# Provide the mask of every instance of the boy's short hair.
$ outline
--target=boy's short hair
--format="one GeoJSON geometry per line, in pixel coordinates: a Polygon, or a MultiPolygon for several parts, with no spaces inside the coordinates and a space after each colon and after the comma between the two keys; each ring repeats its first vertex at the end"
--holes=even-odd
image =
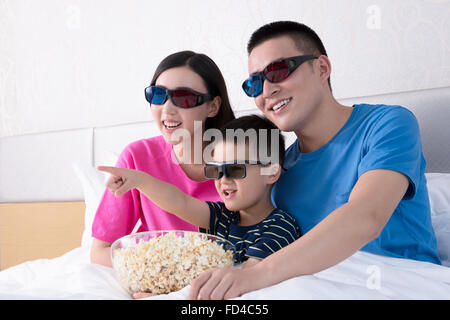
{"type": "MultiPolygon", "coordinates": [[[[276,152],[278,152],[278,163],[282,166],[284,162],[285,156],[285,141],[284,137],[278,128],[269,120],[265,117],[254,114],[240,117],[230,121],[220,128],[220,131],[226,142],[227,130],[231,129],[235,131],[240,129],[245,132],[250,129],[256,130],[256,150],[260,150],[261,143],[267,143],[266,147],[267,149],[267,156],[272,159],[277,156],[272,154],[271,153],[273,144],[278,144],[278,148],[276,152]],[[261,141],[260,130],[266,130],[267,134],[266,133],[267,141],[261,141]],[[272,136],[272,130],[277,130],[277,134],[272,136]]],[[[253,142],[249,139],[245,141],[253,142]]]]}
{"type": "MultiPolygon", "coordinates": [[[[294,42],[297,48],[306,55],[317,55],[315,56],[323,55],[327,56],[326,50],[321,40],[315,31],[304,24],[292,21],[276,21],[265,25],[256,30],[251,36],[247,46],[248,56],[255,47],[267,40],[286,35],[290,37],[294,42]]],[[[331,91],[330,76],[328,82],[331,91]]]]}

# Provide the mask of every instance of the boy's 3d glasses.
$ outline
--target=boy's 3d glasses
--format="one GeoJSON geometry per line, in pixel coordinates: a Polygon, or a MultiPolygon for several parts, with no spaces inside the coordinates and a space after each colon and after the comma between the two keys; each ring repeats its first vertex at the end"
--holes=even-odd
{"type": "Polygon", "coordinates": [[[276,83],[281,81],[285,79],[297,68],[302,64],[307,61],[318,58],[313,55],[302,55],[298,56],[277,60],[271,63],[264,68],[263,71],[253,74],[243,82],[242,87],[245,93],[250,97],[255,97],[262,93],[263,89],[263,84],[264,80],[268,80],[269,82],[276,83]]]}
{"type": "Polygon", "coordinates": [[[220,179],[224,176],[231,179],[242,179],[246,177],[246,164],[259,165],[265,165],[268,163],[263,163],[259,161],[239,160],[234,161],[226,162],[207,162],[204,168],[204,172],[206,179],[220,179]]]}
{"type": "Polygon", "coordinates": [[[181,108],[192,108],[200,105],[207,101],[211,100],[213,97],[209,94],[203,94],[190,89],[181,89],[171,90],[167,89],[157,86],[150,86],[145,89],[145,95],[146,99],[150,104],[161,105],[165,103],[169,97],[174,105],[181,108]]]}

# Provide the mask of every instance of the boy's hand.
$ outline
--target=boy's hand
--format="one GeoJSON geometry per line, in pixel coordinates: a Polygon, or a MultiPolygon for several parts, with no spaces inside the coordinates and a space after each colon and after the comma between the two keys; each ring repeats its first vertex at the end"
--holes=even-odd
{"type": "Polygon", "coordinates": [[[121,196],[130,190],[139,187],[144,179],[146,174],[142,172],[135,170],[122,168],[103,166],[99,166],[96,168],[100,171],[106,172],[111,174],[106,183],[106,187],[117,197],[121,196]]]}

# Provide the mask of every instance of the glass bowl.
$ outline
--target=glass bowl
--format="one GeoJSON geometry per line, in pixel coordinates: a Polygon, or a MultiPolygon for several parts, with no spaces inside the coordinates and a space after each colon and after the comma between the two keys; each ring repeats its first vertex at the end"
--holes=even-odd
{"type": "Polygon", "coordinates": [[[198,232],[173,230],[161,230],[136,233],[125,236],[116,240],[111,247],[111,258],[112,264],[121,285],[131,294],[138,292],[145,292],[153,294],[165,294],[179,290],[190,284],[192,280],[208,269],[233,265],[235,250],[234,245],[229,241],[216,236],[198,232]]]}

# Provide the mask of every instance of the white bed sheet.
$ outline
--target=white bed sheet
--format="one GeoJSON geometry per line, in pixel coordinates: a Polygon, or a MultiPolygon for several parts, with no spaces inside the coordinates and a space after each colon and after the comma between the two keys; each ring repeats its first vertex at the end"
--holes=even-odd
{"type": "MultiPolygon", "coordinates": [[[[352,256],[335,266],[313,275],[297,277],[267,288],[245,294],[237,299],[267,299],[271,300],[282,299],[450,299],[450,268],[429,263],[403,259],[385,257],[359,251],[352,256]]],[[[0,299],[130,299],[130,297],[117,281],[113,269],[106,267],[89,263],[89,247],[79,247],[58,258],[50,259],[41,259],[24,263],[0,272],[0,299]]],[[[150,297],[145,299],[186,299],[189,291],[189,286],[181,290],[167,295],[150,297]]]]}

